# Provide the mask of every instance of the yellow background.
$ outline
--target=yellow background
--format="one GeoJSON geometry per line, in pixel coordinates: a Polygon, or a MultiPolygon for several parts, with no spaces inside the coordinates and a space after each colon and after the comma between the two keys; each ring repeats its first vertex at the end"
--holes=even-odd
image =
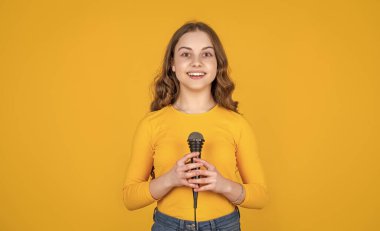
{"type": "Polygon", "coordinates": [[[129,156],[131,140],[137,122],[148,110],[150,99],[149,86],[160,65],[166,45],[174,31],[188,20],[197,19],[210,24],[220,36],[230,61],[232,79],[237,83],[233,98],[240,102],[239,109],[253,125],[259,144],[261,158],[270,191],[271,201],[263,210],[241,209],[243,230],[266,231],[362,231],[380,230],[379,111],[380,1],[198,1],[9,1],[1,0],[0,8],[0,230],[8,231],[151,230],[153,205],[131,212],[124,208],[121,191],[129,156]]]}

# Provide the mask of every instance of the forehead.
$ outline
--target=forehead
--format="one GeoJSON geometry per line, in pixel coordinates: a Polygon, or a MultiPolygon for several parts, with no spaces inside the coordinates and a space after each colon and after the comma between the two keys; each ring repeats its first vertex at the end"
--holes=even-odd
{"type": "Polygon", "coordinates": [[[202,48],[208,46],[212,46],[212,43],[207,33],[206,33],[202,31],[196,31],[192,32],[188,32],[181,36],[181,37],[176,45],[176,51],[178,47],[184,46],[196,49],[197,48],[202,48]]]}

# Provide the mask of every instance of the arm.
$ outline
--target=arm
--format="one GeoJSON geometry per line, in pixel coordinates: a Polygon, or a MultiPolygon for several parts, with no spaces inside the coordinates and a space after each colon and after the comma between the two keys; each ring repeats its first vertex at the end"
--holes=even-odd
{"type": "Polygon", "coordinates": [[[198,184],[205,184],[199,188],[193,190],[197,192],[210,190],[223,195],[233,203],[233,204],[242,206],[242,207],[259,209],[263,208],[269,199],[267,188],[265,183],[263,170],[262,170],[257,150],[256,139],[249,123],[242,117],[239,124],[239,134],[236,140],[237,151],[236,152],[236,156],[238,168],[244,184],[237,183],[222,176],[215,167],[215,166],[202,159],[194,158],[195,162],[202,163],[206,166],[207,170],[196,170],[192,171],[192,175],[201,175],[205,177],[198,179],[190,179],[188,182],[198,184]]]}
{"type": "Polygon", "coordinates": [[[240,184],[222,176],[216,168],[215,166],[202,159],[194,158],[196,162],[204,164],[208,170],[194,170],[191,174],[197,175],[208,176],[206,178],[194,179],[189,180],[190,183],[194,183],[207,184],[193,190],[196,192],[210,190],[214,192],[219,193],[223,195],[234,204],[238,205],[244,200],[245,196],[245,190],[242,184],[240,184]]]}
{"type": "Polygon", "coordinates": [[[198,163],[186,164],[186,161],[191,158],[199,155],[199,152],[192,152],[194,153],[189,153],[177,161],[175,165],[166,173],[160,177],[150,182],[150,192],[154,198],[160,199],[166,195],[172,188],[181,186],[185,186],[193,188],[198,188],[198,185],[189,183],[187,179],[193,175],[193,173],[189,172],[192,169],[200,167],[204,164],[198,163]]]}
{"type": "Polygon", "coordinates": [[[170,181],[167,176],[167,174],[165,174],[161,176],[155,179],[154,179],[150,182],[149,189],[153,198],[158,198],[155,200],[159,200],[165,196],[173,187],[170,183],[170,181]]]}
{"type": "Polygon", "coordinates": [[[129,210],[133,210],[141,208],[151,204],[157,200],[151,195],[148,181],[153,162],[153,148],[151,136],[151,128],[148,120],[145,118],[140,121],[138,125],[133,138],[130,161],[129,164],[123,189],[123,198],[125,206],[129,210]]]}
{"type": "MultiPolygon", "coordinates": [[[[241,130],[240,137],[238,141],[236,157],[237,157],[237,163],[240,174],[242,178],[244,191],[244,198],[240,205],[241,207],[257,209],[261,209],[268,203],[269,197],[264,174],[260,161],[257,147],[256,138],[252,129],[250,125],[246,119],[242,117],[241,124],[241,130]]],[[[237,199],[236,193],[237,189],[236,185],[232,187],[237,199]]]]}
{"type": "Polygon", "coordinates": [[[165,196],[172,188],[180,186],[186,186],[194,188],[199,187],[194,184],[190,184],[186,179],[192,176],[186,171],[202,166],[202,164],[186,164],[186,160],[199,155],[199,153],[189,153],[177,161],[171,170],[157,178],[150,181],[148,181],[153,162],[153,158],[152,155],[154,151],[151,135],[152,134],[150,125],[147,119],[140,120],[140,122],[136,130],[133,141],[131,157],[123,190],[123,197],[125,206],[130,210],[138,209],[149,205],[165,196]]]}
{"type": "Polygon", "coordinates": [[[234,204],[236,205],[240,205],[244,200],[245,198],[245,190],[243,185],[239,183],[226,179],[227,181],[226,185],[225,190],[222,194],[234,204]]]}

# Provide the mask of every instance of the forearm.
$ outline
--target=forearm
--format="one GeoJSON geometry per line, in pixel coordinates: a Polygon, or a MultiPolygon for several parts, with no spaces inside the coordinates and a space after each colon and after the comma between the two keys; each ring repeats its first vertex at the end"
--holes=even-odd
{"type": "Polygon", "coordinates": [[[165,174],[151,181],[150,180],[149,189],[152,196],[152,197],[158,200],[162,199],[168,192],[170,192],[173,187],[171,184],[167,174],[165,174]]]}
{"type": "Polygon", "coordinates": [[[241,204],[244,201],[245,197],[245,191],[243,185],[240,184],[236,182],[229,180],[228,180],[224,191],[222,194],[230,201],[234,204],[237,205],[241,204]]]}

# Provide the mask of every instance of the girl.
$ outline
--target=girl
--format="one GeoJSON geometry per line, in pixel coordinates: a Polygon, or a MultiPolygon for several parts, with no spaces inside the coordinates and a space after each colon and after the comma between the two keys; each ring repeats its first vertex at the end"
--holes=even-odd
{"type": "Polygon", "coordinates": [[[131,211],[158,202],[153,214],[153,231],[196,230],[240,230],[240,214],[237,206],[254,209],[262,209],[268,201],[268,194],[264,176],[259,159],[255,137],[249,123],[237,110],[238,102],[231,99],[234,85],[229,76],[227,57],[218,36],[210,26],[201,22],[192,21],[185,24],[174,33],[167,47],[161,72],[155,79],[154,97],[150,111],[140,121],[134,134],[131,157],[123,192],[125,206],[131,211]],[[189,152],[187,140],[190,133],[195,131],[201,133],[204,138],[201,159],[198,152],[189,152]],[[198,193],[198,204],[196,217],[194,220],[193,191],[198,193]],[[195,161],[189,163],[190,158],[195,161]]]}

